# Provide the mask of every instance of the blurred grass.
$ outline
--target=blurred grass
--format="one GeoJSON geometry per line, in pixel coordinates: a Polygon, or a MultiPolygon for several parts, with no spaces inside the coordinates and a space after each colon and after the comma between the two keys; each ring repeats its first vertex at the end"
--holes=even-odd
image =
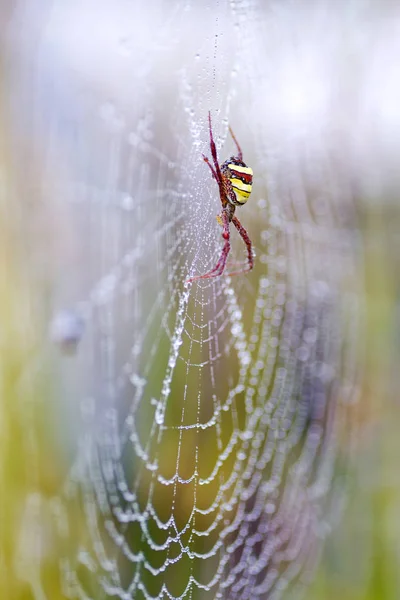
{"type": "Polygon", "coordinates": [[[398,395],[399,385],[399,360],[398,299],[397,292],[400,288],[400,283],[396,268],[398,257],[397,239],[392,234],[400,220],[400,214],[390,209],[390,203],[375,201],[366,205],[361,224],[364,242],[366,329],[365,368],[358,410],[360,430],[359,443],[349,479],[351,483],[348,492],[349,500],[342,519],[327,542],[323,557],[315,582],[307,595],[308,599],[375,600],[397,600],[400,596],[400,500],[399,441],[400,407],[398,395]]]}
{"type": "MultiPolygon", "coordinates": [[[[62,456],[53,427],[49,426],[51,419],[52,380],[45,366],[43,339],[45,339],[44,282],[39,272],[35,271],[35,248],[32,223],[37,215],[39,196],[35,200],[31,194],[33,169],[29,174],[16,159],[16,141],[11,133],[6,65],[0,61],[0,214],[0,496],[0,599],[25,600],[44,597],[40,582],[38,566],[43,560],[43,576],[49,575],[48,591],[55,600],[64,597],[59,584],[57,548],[50,532],[50,511],[47,502],[58,490],[65,474],[62,456]]],[[[5,28],[5,6],[0,9],[0,21],[5,28]]],[[[0,46],[2,58],[7,56],[6,43],[0,46]]]]}

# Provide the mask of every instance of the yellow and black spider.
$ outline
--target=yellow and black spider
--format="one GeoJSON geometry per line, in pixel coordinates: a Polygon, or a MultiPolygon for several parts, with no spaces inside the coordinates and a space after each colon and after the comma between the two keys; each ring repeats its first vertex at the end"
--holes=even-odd
{"type": "Polygon", "coordinates": [[[242,151],[230,127],[229,130],[238,150],[237,156],[232,156],[220,166],[218,160],[216,146],[213,137],[210,111],[208,117],[209,122],[210,148],[214,166],[204,154],[203,158],[209,167],[219,187],[220,198],[222,206],[222,212],[217,217],[218,222],[223,226],[222,236],[225,241],[219,260],[213,269],[205,274],[192,277],[187,281],[188,283],[198,279],[213,278],[221,275],[224,271],[230,249],[230,234],[229,223],[233,223],[245,243],[247,250],[247,264],[243,269],[229,273],[228,275],[235,275],[249,271],[253,268],[254,262],[252,244],[247,232],[235,215],[236,206],[241,206],[246,203],[252,190],[253,172],[243,161],[242,151]]]}

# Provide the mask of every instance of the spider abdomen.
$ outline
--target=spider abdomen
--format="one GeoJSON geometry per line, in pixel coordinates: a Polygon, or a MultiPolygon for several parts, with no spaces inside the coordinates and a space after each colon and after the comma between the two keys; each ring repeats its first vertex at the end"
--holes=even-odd
{"type": "Polygon", "coordinates": [[[221,171],[223,174],[229,181],[231,185],[232,191],[228,198],[231,203],[235,205],[244,205],[247,201],[250,195],[252,188],[253,174],[253,170],[243,162],[234,157],[230,157],[221,167],[221,171]]]}

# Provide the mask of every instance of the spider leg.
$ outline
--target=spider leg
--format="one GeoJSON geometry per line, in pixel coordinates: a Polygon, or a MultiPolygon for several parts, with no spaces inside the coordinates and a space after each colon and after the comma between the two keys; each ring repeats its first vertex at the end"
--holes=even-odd
{"type": "Polygon", "coordinates": [[[237,157],[241,162],[243,159],[243,157],[241,148],[230,126],[229,127],[229,131],[234,141],[238,151],[238,155],[237,157]]]}
{"type": "Polygon", "coordinates": [[[218,178],[217,179],[218,182],[222,181],[222,176],[220,168],[218,161],[216,146],[214,140],[212,131],[211,116],[210,110],[208,116],[209,124],[210,144],[210,148],[215,168],[216,173],[218,178]]]}
{"type": "Polygon", "coordinates": [[[221,219],[223,223],[223,231],[222,236],[225,242],[218,261],[214,268],[206,274],[192,277],[185,282],[190,283],[196,280],[203,279],[211,278],[220,276],[224,271],[230,249],[230,239],[229,222],[229,218],[227,213],[224,209],[221,214],[221,219]]]}
{"type": "Polygon", "coordinates": [[[211,171],[213,176],[219,185],[218,177],[216,172],[209,159],[205,155],[201,155],[203,156],[203,159],[209,167],[211,171]]]}
{"type": "Polygon", "coordinates": [[[246,246],[247,250],[247,267],[241,270],[227,274],[231,276],[236,275],[252,270],[254,265],[254,257],[253,253],[252,244],[247,232],[236,216],[232,216],[232,222],[238,231],[244,242],[246,246]]]}
{"type": "Polygon", "coordinates": [[[208,158],[203,154],[203,159],[208,165],[211,171],[214,178],[219,186],[220,198],[223,208],[227,205],[228,201],[226,197],[226,179],[222,173],[218,161],[217,152],[216,147],[213,136],[211,119],[211,115],[210,110],[208,114],[209,123],[210,145],[210,149],[212,156],[214,167],[208,158]]]}
{"type": "Polygon", "coordinates": [[[209,159],[204,155],[203,154],[203,159],[209,167],[212,173],[212,175],[218,184],[220,196],[220,200],[223,208],[227,207],[228,201],[226,198],[226,192],[224,184],[224,177],[221,172],[221,179],[218,178],[218,175],[211,163],[209,159]]]}

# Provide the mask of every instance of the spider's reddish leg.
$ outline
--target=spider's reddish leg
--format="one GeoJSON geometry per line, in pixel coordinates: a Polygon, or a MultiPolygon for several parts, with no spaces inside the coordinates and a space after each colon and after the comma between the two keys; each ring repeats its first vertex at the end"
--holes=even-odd
{"type": "Polygon", "coordinates": [[[211,278],[219,276],[223,273],[226,265],[227,259],[230,249],[230,239],[229,222],[229,218],[227,213],[224,209],[221,214],[221,218],[223,222],[223,231],[222,236],[225,241],[220,257],[217,263],[213,269],[207,273],[203,275],[195,276],[189,279],[188,279],[186,283],[190,283],[196,280],[203,279],[211,278]]]}
{"type": "Polygon", "coordinates": [[[217,172],[218,180],[221,181],[222,180],[222,176],[218,160],[216,147],[213,136],[211,120],[211,115],[210,110],[208,115],[209,123],[210,144],[210,148],[215,168],[216,174],[217,172]]]}
{"type": "Polygon", "coordinates": [[[203,156],[203,160],[206,162],[209,167],[211,171],[213,176],[219,185],[218,177],[216,172],[214,168],[207,157],[205,155],[201,155],[203,156]]]}
{"type": "Polygon", "coordinates": [[[254,265],[254,258],[251,240],[250,239],[246,230],[242,225],[237,217],[233,215],[232,222],[238,231],[244,242],[246,246],[247,250],[247,257],[248,263],[247,268],[227,274],[231,276],[239,274],[252,270],[254,265]]]}
{"type": "Polygon", "coordinates": [[[243,160],[243,157],[241,148],[230,126],[229,127],[229,131],[233,139],[238,150],[238,154],[237,158],[241,161],[243,160]]]}

